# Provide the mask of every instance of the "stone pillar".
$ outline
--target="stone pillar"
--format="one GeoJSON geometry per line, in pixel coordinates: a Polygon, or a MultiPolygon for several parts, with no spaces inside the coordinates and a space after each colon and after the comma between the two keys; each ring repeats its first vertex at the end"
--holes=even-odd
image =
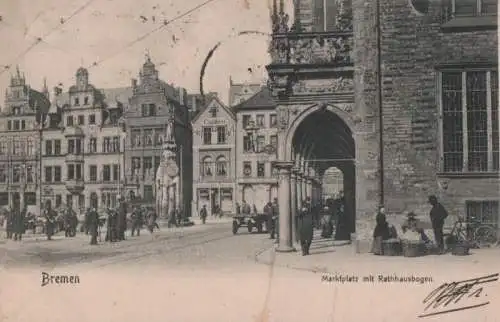
{"type": "Polygon", "coordinates": [[[307,197],[307,178],[306,174],[303,174],[302,179],[301,189],[302,191],[302,200],[305,200],[307,197]]]}
{"type": "Polygon", "coordinates": [[[296,168],[292,168],[291,173],[290,188],[291,186],[291,219],[292,223],[291,228],[292,242],[298,242],[297,227],[297,208],[298,210],[297,201],[297,170],[296,168]]]}
{"type": "Polygon", "coordinates": [[[313,182],[312,181],[312,177],[308,176],[307,179],[307,196],[311,198],[311,202],[312,200],[312,186],[313,182]]]}
{"type": "Polygon", "coordinates": [[[279,205],[279,244],[275,251],[282,252],[291,252],[296,250],[293,247],[291,232],[290,199],[290,182],[291,170],[293,166],[292,162],[281,161],[275,164],[279,171],[279,195],[278,199],[279,205]]]}
{"type": "Polygon", "coordinates": [[[297,208],[300,208],[303,199],[302,190],[302,180],[303,180],[302,176],[300,172],[299,171],[296,175],[296,180],[297,200],[297,208]]]}

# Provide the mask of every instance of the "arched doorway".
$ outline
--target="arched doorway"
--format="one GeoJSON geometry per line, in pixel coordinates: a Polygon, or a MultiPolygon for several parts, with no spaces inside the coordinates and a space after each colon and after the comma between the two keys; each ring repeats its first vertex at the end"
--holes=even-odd
{"type": "Polygon", "coordinates": [[[310,199],[314,205],[322,205],[322,197],[324,190],[322,179],[329,169],[335,168],[342,173],[342,191],[344,198],[344,208],[347,219],[341,239],[348,239],[355,229],[356,194],[355,196],[356,172],[355,159],[356,155],[355,142],[352,130],[352,124],[346,122],[346,114],[333,106],[317,105],[304,110],[291,125],[285,141],[287,159],[294,163],[297,176],[296,186],[291,188],[297,192],[291,194],[292,199],[292,205],[299,206],[301,200],[310,199]]]}

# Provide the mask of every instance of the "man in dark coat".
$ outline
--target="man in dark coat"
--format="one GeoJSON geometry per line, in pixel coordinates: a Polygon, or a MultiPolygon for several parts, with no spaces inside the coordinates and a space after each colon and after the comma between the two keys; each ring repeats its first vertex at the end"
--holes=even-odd
{"type": "Polygon", "coordinates": [[[272,234],[273,228],[273,222],[272,203],[270,202],[268,202],[264,207],[263,211],[266,217],[266,227],[267,231],[270,235],[271,240],[273,238],[272,234]]]}
{"type": "Polygon", "coordinates": [[[109,209],[107,211],[108,215],[107,220],[107,231],[105,241],[114,242],[118,240],[118,228],[118,224],[117,226],[118,220],[118,216],[115,210],[109,209]]]}
{"type": "Polygon", "coordinates": [[[66,210],[65,210],[63,219],[64,223],[65,237],[70,237],[74,236],[73,232],[76,227],[75,222],[75,218],[77,222],[77,217],[75,212],[73,210],[70,205],[68,205],[66,210]]]}
{"type": "Polygon", "coordinates": [[[89,218],[91,210],[91,208],[87,208],[85,214],[84,222],[83,227],[83,233],[84,231],[86,235],[88,235],[90,231],[89,224],[89,218]]]}
{"type": "Polygon", "coordinates": [[[313,217],[311,211],[307,208],[307,204],[304,205],[299,213],[298,218],[298,230],[301,248],[303,256],[309,255],[309,250],[312,242],[313,236],[313,217]]]}
{"type": "Polygon", "coordinates": [[[15,211],[14,210],[13,226],[14,240],[18,241],[17,240],[21,241],[22,239],[22,234],[24,234],[25,230],[25,215],[27,210],[25,206],[24,209],[20,211],[18,207],[14,207],[15,211]]]}
{"type": "Polygon", "coordinates": [[[7,239],[11,239],[13,238],[14,216],[14,210],[12,209],[8,209],[6,221],[7,221],[6,225],[7,239]]]}
{"type": "Polygon", "coordinates": [[[202,224],[205,224],[206,223],[206,219],[208,215],[206,205],[203,205],[202,209],[200,211],[200,217],[202,221],[202,224]]]}
{"type": "Polygon", "coordinates": [[[428,199],[429,203],[433,206],[430,212],[430,218],[434,233],[436,243],[441,254],[444,252],[443,229],[445,219],[447,218],[448,214],[446,210],[442,204],[438,202],[437,197],[431,194],[428,199]]]}
{"type": "Polygon", "coordinates": [[[340,241],[350,240],[349,219],[348,215],[345,210],[345,199],[341,190],[339,193],[339,197],[335,200],[335,204],[334,208],[336,213],[336,223],[335,240],[342,240],[340,241]]]}
{"type": "Polygon", "coordinates": [[[140,231],[142,227],[143,223],[143,214],[141,210],[139,207],[135,207],[132,213],[132,221],[131,236],[134,236],[136,231],[137,231],[137,236],[140,236],[140,231]]]}
{"type": "Polygon", "coordinates": [[[123,196],[122,198],[121,196],[120,200],[118,212],[117,222],[118,234],[118,240],[125,240],[125,232],[127,228],[127,211],[128,206],[123,196]]]}
{"type": "Polygon", "coordinates": [[[276,236],[276,240],[279,240],[279,210],[278,199],[276,198],[274,198],[272,205],[272,210],[273,226],[271,234],[271,238],[274,239],[275,234],[276,236]]]}
{"type": "Polygon", "coordinates": [[[51,208],[51,201],[47,199],[46,203],[45,208],[43,215],[46,221],[46,224],[45,231],[47,235],[47,239],[51,241],[56,225],[56,219],[57,215],[55,211],[51,208]]]}
{"type": "Polygon", "coordinates": [[[321,212],[320,211],[321,222],[321,226],[322,230],[321,235],[324,238],[331,238],[333,233],[333,225],[331,212],[328,206],[325,206],[321,212]]]}
{"type": "Polygon", "coordinates": [[[97,241],[99,222],[99,217],[97,212],[95,208],[93,208],[88,212],[87,223],[87,228],[91,235],[91,238],[90,245],[98,245],[97,241]]]}

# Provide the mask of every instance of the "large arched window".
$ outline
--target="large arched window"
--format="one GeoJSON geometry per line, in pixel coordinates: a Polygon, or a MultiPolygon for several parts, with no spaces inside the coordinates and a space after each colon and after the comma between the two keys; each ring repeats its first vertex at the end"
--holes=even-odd
{"type": "Polygon", "coordinates": [[[223,156],[219,156],[216,161],[216,175],[219,176],[227,176],[227,161],[225,157],[223,156]]]}
{"type": "Polygon", "coordinates": [[[206,156],[202,161],[202,169],[201,167],[202,172],[202,176],[213,176],[213,161],[211,157],[210,156],[206,156]]]}

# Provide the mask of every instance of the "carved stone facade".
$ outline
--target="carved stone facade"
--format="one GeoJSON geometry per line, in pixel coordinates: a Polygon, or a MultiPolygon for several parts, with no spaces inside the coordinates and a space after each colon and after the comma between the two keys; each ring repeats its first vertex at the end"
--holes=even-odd
{"type": "MultiPolygon", "coordinates": [[[[422,216],[428,216],[427,200],[428,194],[436,194],[448,208],[460,213],[467,211],[470,199],[499,201],[498,169],[475,179],[470,173],[458,173],[452,178],[442,173],[443,147],[442,118],[437,117],[442,111],[442,85],[439,81],[444,70],[461,70],[464,77],[472,70],[481,70],[487,75],[493,75],[489,84],[497,84],[498,53],[496,4],[487,10],[491,15],[476,16],[477,12],[470,12],[468,18],[456,17],[448,10],[458,10],[456,6],[450,8],[440,2],[422,1],[395,2],[388,0],[373,1],[351,0],[352,6],[346,7],[347,1],[342,1],[336,11],[341,17],[329,16],[327,11],[320,15],[313,1],[299,1],[300,7],[295,9],[296,20],[289,32],[274,33],[271,48],[272,63],[268,66],[270,84],[278,104],[277,109],[285,121],[280,121],[278,161],[298,161],[300,172],[304,172],[304,165],[315,167],[307,160],[327,156],[323,152],[329,149],[337,162],[332,162],[344,171],[344,187],[355,221],[351,229],[366,239],[371,233],[371,215],[376,212],[383,186],[383,197],[387,212],[399,214],[415,209],[422,216]],[[381,80],[379,85],[377,70],[378,66],[377,31],[376,20],[377,2],[381,13],[381,80]],[[384,153],[384,178],[379,163],[381,149],[384,153]],[[349,146],[355,150],[354,162],[350,162],[349,146]],[[470,26],[471,16],[481,26],[470,26]],[[379,118],[380,106],[383,114],[382,125],[379,118]],[[472,197],[470,187],[477,189],[472,197]],[[379,89],[383,100],[378,102],[379,89]],[[384,144],[380,148],[380,136],[384,144]]],[[[493,112],[497,105],[498,93],[486,86],[488,93],[494,93],[488,104],[493,112]]],[[[489,170],[496,159],[492,156],[496,151],[489,151],[489,170]]],[[[497,146],[496,141],[487,146],[497,146]]]]}

